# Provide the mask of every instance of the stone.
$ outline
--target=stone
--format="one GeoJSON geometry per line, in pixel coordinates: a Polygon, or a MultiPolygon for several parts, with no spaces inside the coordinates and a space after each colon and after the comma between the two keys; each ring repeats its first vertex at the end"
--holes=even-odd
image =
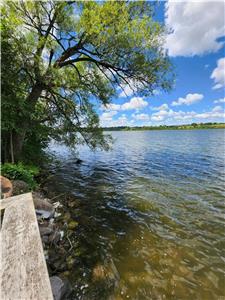
{"type": "Polygon", "coordinates": [[[61,205],[59,201],[57,202],[55,202],[54,201],[53,206],[55,209],[61,207],[62,207],[62,203],[61,205]]]}
{"type": "Polygon", "coordinates": [[[12,196],[13,187],[11,181],[7,178],[3,176],[0,176],[0,180],[1,196],[2,199],[2,195],[4,199],[12,196]]]}
{"type": "MultiPolygon", "coordinates": [[[[44,244],[48,244],[49,243],[49,239],[48,236],[42,236],[42,241],[44,244]]],[[[44,249],[44,246],[43,247],[44,249]]]]}
{"type": "Polygon", "coordinates": [[[56,276],[52,276],[51,278],[50,276],[50,281],[53,295],[54,299],[55,300],[59,300],[66,299],[66,297],[70,292],[70,286],[68,280],[64,279],[59,278],[61,277],[56,276]]]}
{"type": "Polygon", "coordinates": [[[39,210],[37,209],[35,210],[37,215],[38,220],[41,219],[49,219],[54,215],[54,211],[53,213],[49,211],[43,210],[39,210]]]}
{"type": "Polygon", "coordinates": [[[114,288],[118,286],[120,278],[118,271],[113,261],[111,260],[110,260],[105,264],[107,265],[101,265],[99,264],[94,267],[92,274],[92,279],[94,282],[97,281],[103,281],[107,282],[107,286],[110,287],[114,287],[114,288]]]}
{"type": "Polygon", "coordinates": [[[105,279],[105,270],[103,265],[99,265],[95,266],[92,273],[93,281],[96,281],[105,279]]]}
{"type": "Polygon", "coordinates": [[[68,212],[66,212],[63,216],[64,221],[67,222],[71,219],[71,214],[68,212]]]}
{"type": "Polygon", "coordinates": [[[47,234],[47,236],[53,233],[53,229],[49,227],[44,227],[40,226],[39,229],[41,237],[42,236],[46,236],[47,234]]]}
{"type": "Polygon", "coordinates": [[[33,193],[33,198],[35,209],[45,210],[49,211],[54,210],[54,207],[53,206],[48,199],[44,199],[40,197],[35,193],[33,193]]]}
{"type": "Polygon", "coordinates": [[[55,244],[56,244],[61,240],[61,236],[60,231],[56,230],[49,236],[49,242],[55,244]]]}
{"type": "Polygon", "coordinates": [[[49,219],[53,217],[55,212],[55,210],[53,206],[49,201],[48,199],[42,199],[37,196],[38,195],[34,193],[33,195],[33,199],[35,208],[37,215],[38,218],[49,219]]]}
{"type": "Polygon", "coordinates": [[[13,196],[29,192],[30,190],[29,185],[25,182],[21,180],[14,180],[12,181],[13,191],[13,196]]]}
{"type": "Polygon", "coordinates": [[[83,161],[82,160],[78,158],[75,163],[77,164],[81,164],[83,161]]]}
{"type": "Polygon", "coordinates": [[[61,276],[64,278],[66,278],[70,276],[70,272],[68,271],[64,271],[66,272],[60,273],[60,277],[61,276]]]}
{"type": "Polygon", "coordinates": [[[80,203],[78,201],[74,200],[75,201],[69,201],[68,204],[69,207],[72,208],[78,207],[80,203]]]}
{"type": "Polygon", "coordinates": [[[74,229],[78,226],[78,222],[74,221],[70,221],[68,225],[68,229],[73,230],[74,229]]]}

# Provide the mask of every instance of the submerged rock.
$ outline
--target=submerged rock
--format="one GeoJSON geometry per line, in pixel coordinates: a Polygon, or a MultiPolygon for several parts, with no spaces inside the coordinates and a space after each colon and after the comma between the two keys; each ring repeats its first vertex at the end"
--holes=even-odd
{"type": "Polygon", "coordinates": [[[72,256],[69,256],[66,260],[68,269],[71,269],[73,267],[75,260],[72,256]]]}
{"type": "Polygon", "coordinates": [[[96,265],[93,270],[92,275],[93,281],[96,281],[100,280],[105,279],[105,270],[103,265],[96,265]]]}
{"type": "Polygon", "coordinates": [[[52,276],[51,278],[50,276],[50,281],[53,295],[54,299],[55,300],[59,300],[66,299],[66,297],[70,292],[70,286],[68,280],[64,279],[59,278],[61,277],[56,276],[52,276]]]}
{"type": "Polygon", "coordinates": [[[66,212],[65,214],[64,212],[63,219],[65,222],[69,222],[69,221],[71,218],[71,214],[68,212],[66,212]]]}
{"type": "Polygon", "coordinates": [[[68,202],[68,206],[71,208],[74,208],[79,207],[80,203],[78,200],[71,200],[68,202]]]}
{"type": "Polygon", "coordinates": [[[105,285],[106,283],[108,287],[113,288],[117,287],[119,282],[120,278],[118,271],[113,261],[114,260],[110,260],[105,264],[107,265],[101,265],[99,264],[94,267],[92,274],[92,280],[95,281],[105,281],[105,285]]]}
{"type": "Polygon", "coordinates": [[[68,229],[73,230],[74,229],[79,225],[78,222],[74,221],[70,221],[68,225],[68,229]]]}

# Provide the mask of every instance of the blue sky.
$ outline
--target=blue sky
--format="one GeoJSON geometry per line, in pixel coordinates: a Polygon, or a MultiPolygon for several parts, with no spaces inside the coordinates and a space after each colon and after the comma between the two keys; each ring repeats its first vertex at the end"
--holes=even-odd
{"type": "Polygon", "coordinates": [[[169,93],[167,93],[156,90],[154,96],[144,98],[137,95],[128,87],[125,86],[126,96],[122,90],[118,92],[118,97],[113,98],[111,105],[106,108],[99,108],[100,122],[102,126],[134,126],[172,124],[186,124],[196,122],[225,122],[224,106],[225,102],[225,48],[224,44],[225,40],[225,3],[222,1],[215,1],[211,2],[203,1],[196,1],[180,2],[168,1],[166,2],[161,2],[157,8],[155,18],[159,21],[165,23],[172,31],[166,38],[166,47],[173,63],[175,67],[176,77],[176,81],[174,89],[169,93]]]}

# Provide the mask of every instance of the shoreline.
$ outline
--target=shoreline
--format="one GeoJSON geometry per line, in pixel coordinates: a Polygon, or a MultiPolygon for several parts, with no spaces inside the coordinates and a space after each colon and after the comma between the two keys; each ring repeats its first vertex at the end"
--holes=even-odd
{"type": "Polygon", "coordinates": [[[223,125],[221,126],[216,127],[211,126],[201,127],[192,127],[189,125],[180,125],[186,127],[182,127],[178,126],[178,127],[171,125],[172,126],[152,127],[112,127],[102,128],[104,132],[113,131],[166,131],[170,130],[174,131],[187,130],[196,130],[221,129],[225,129],[225,123],[220,125],[223,125]]]}

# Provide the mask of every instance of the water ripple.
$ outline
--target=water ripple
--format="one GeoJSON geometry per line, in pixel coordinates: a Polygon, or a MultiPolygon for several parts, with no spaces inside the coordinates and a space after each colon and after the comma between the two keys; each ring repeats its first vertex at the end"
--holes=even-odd
{"type": "MultiPolygon", "coordinates": [[[[113,132],[113,136],[116,140],[112,151],[108,153],[100,151],[92,153],[85,147],[80,148],[80,155],[83,163],[78,166],[72,153],[64,146],[52,145],[51,150],[55,152],[61,164],[53,167],[55,172],[51,182],[57,191],[66,190],[82,201],[83,205],[79,209],[79,219],[81,223],[80,245],[85,251],[81,256],[82,266],[91,274],[96,260],[108,270],[110,266],[118,272],[120,278],[112,291],[108,280],[104,282],[106,288],[93,281],[90,275],[88,282],[90,288],[83,294],[81,299],[208,299],[223,299],[225,295],[224,287],[225,249],[224,215],[225,209],[224,197],[225,193],[224,179],[225,161],[224,130],[198,130],[192,131],[113,132]]],[[[74,269],[74,283],[78,280],[79,273],[74,269]]],[[[70,211],[77,218],[76,211],[70,211]]],[[[75,295],[79,294],[75,288],[75,295]]]]}

